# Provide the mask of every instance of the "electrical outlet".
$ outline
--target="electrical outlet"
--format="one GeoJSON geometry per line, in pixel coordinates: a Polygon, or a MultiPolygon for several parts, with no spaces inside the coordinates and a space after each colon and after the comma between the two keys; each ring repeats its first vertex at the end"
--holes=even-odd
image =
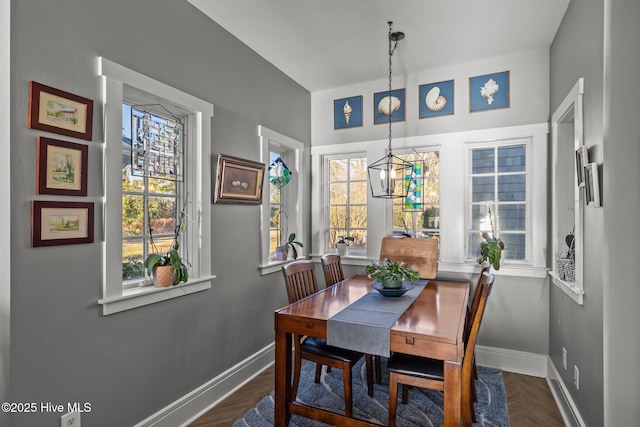
{"type": "Polygon", "coordinates": [[[60,423],[61,427],[81,427],[81,422],[80,415],[82,415],[78,412],[70,412],[68,413],[63,415],[62,414],[60,423]]]}
{"type": "Polygon", "coordinates": [[[577,390],[579,390],[579,370],[577,366],[575,364],[574,367],[574,383],[577,390]]]}
{"type": "Polygon", "coordinates": [[[568,366],[567,365],[567,352],[566,348],[563,347],[562,350],[562,364],[564,369],[567,370],[568,366]]]}

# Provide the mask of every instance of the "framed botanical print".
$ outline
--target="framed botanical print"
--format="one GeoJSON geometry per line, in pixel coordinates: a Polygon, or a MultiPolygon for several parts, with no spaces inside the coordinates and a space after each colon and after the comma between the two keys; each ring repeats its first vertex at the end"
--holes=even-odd
{"type": "Polygon", "coordinates": [[[600,203],[599,180],[597,163],[590,163],[585,165],[584,169],[585,175],[585,201],[588,206],[592,206],[599,207],[600,203]]]}
{"type": "Polygon", "coordinates": [[[36,171],[37,193],[58,195],[81,196],[87,196],[87,183],[88,149],[87,145],[74,143],[43,137],[38,137],[37,144],[37,166],[36,171]]]}
{"type": "Polygon", "coordinates": [[[74,202],[32,201],[31,224],[31,242],[33,247],[63,245],[87,243],[92,243],[94,239],[94,203],[74,202]]]}
{"type": "Polygon", "coordinates": [[[55,88],[32,81],[30,85],[29,111],[28,124],[30,128],[88,140],[92,140],[93,101],[55,88]]]}

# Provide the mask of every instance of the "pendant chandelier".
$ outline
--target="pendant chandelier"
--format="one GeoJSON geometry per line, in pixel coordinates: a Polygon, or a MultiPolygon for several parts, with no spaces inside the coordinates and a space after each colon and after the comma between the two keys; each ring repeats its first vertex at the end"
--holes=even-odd
{"type": "Polygon", "coordinates": [[[388,108],[386,112],[388,115],[388,144],[387,155],[381,159],[375,162],[368,167],[368,176],[372,197],[389,199],[407,197],[408,185],[405,185],[405,177],[411,177],[413,173],[413,164],[406,161],[392,154],[392,103],[393,99],[392,94],[392,56],[400,40],[404,39],[405,34],[401,32],[392,32],[392,21],[389,21],[388,45],[389,65],[388,88],[388,96],[383,101],[388,101],[388,108]]]}

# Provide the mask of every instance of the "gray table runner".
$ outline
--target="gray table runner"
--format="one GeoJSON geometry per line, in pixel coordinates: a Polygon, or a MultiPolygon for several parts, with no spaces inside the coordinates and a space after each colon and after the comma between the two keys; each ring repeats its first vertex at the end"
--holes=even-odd
{"type": "Polygon", "coordinates": [[[327,344],[334,346],[366,353],[390,357],[390,330],[397,320],[412,303],[423,289],[427,282],[426,280],[419,280],[410,291],[399,297],[386,297],[374,290],[328,319],[327,324],[327,344]]]}

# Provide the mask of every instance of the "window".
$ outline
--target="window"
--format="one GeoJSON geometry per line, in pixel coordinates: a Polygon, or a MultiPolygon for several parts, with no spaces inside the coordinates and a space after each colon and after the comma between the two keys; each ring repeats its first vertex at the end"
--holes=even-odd
{"type": "Polygon", "coordinates": [[[468,213],[470,226],[468,232],[468,257],[477,258],[482,232],[494,232],[504,242],[506,249],[504,256],[506,260],[527,261],[527,144],[520,141],[516,143],[509,142],[494,146],[470,149],[469,176],[470,191],[468,213]]]}
{"type": "MultiPolygon", "coordinates": [[[[140,281],[146,279],[143,263],[150,252],[163,253],[168,250],[173,240],[179,203],[177,198],[186,199],[183,182],[174,171],[174,156],[183,144],[182,119],[170,115],[169,111],[154,113],[162,104],[144,106],[144,110],[137,106],[124,103],[122,110],[123,133],[122,138],[122,278],[124,287],[140,286],[140,281]],[[148,150],[146,157],[144,147],[153,147],[148,150]],[[171,175],[174,179],[161,179],[171,175]]],[[[187,248],[182,235],[180,245],[187,248]]],[[[188,254],[181,253],[182,257],[188,260],[188,254]]]]}
{"type": "Polygon", "coordinates": [[[367,176],[367,161],[365,157],[359,156],[335,158],[327,158],[328,195],[328,222],[326,226],[328,231],[326,244],[328,248],[335,248],[339,237],[353,237],[348,254],[356,256],[365,256],[367,252],[367,199],[369,191],[367,176]]]}
{"type": "MultiPolygon", "coordinates": [[[[100,57],[99,66],[104,92],[105,136],[104,156],[105,168],[104,233],[105,239],[103,287],[103,298],[98,301],[106,315],[208,289],[211,285],[211,238],[203,238],[210,235],[210,146],[202,142],[210,140],[213,105],[100,57]],[[134,170],[139,164],[130,165],[132,145],[122,137],[129,127],[125,114],[134,130],[141,126],[136,117],[141,118],[141,112],[133,108],[131,121],[130,107],[135,105],[163,105],[159,110],[149,106],[157,125],[163,121],[176,119],[166,115],[165,108],[184,120],[184,159],[185,167],[182,181],[167,180],[161,175],[150,177],[137,176],[134,170]],[[154,242],[158,245],[165,244],[175,222],[175,211],[189,194],[185,211],[188,219],[185,230],[181,235],[181,249],[191,264],[188,283],[166,288],[155,288],[139,269],[141,261],[149,250],[150,239],[149,228],[154,229],[154,242]]],[[[166,122],[165,131],[172,127],[166,122]]],[[[163,170],[158,164],[156,172],[163,170]]]]}
{"type": "Polygon", "coordinates": [[[584,246],[584,219],[585,201],[584,186],[579,185],[577,172],[582,172],[577,161],[576,150],[580,148],[585,149],[583,134],[583,103],[584,81],[581,77],[552,115],[552,226],[551,239],[552,267],[549,273],[552,282],[577,303],[582,305],[584,297],[584,264],[583,260],[584,246]],[[567,237],[573,233],[572,249],[568,244],[567,237]],[[573,250],[573,257],[568,253],[573,250]]]}
{"type": "Polygon", "coordinates": [[[393,198],[393,211],[392,228],[394,233],[405,233],[416,237],[439,236],[440,208],[440,164],[439,151],[420,151],[412,150],[409,154],[398,154],[401,159],[414,164],[414,174],[417,179],[409,183],[410,192],[406,198],[393,198]]]}
{"type": "Polygon", "coordinates": [[[263,197],[261,216],[261,238],[262,242],[260,271],[262,275],[280,271],[283,261],[277,261],[274,248],[292,233],[296,233],[296,241],[304,243],[304,248],[298,251],[298,257],[304,256],[309,243],[306,239],[306,232],[303,226],[304,204],[303,192],[304,186],[304,180],[301,166],[304,145],[298,141],[259,125],[258,132],[261,148],[261,160],[267,167],[263,194],[270,197],[263,197]],[[292,173],[289,183],[279,188],[270,183],[268,172],[268,168],[279,156],[292,173]]]}
{"type": "MultiPolygon", "coordinates": [[[[399,232],[420,236],[435,235],[440,237],[438,273],[476,273],[478,268],[476,253],[479,249],[480,231],[488,226],[488,208],[495,216],[497,233],[507,246],[505,265],[496,274],[508,276],[543,278],[547,277],[547,211],[548,123],[407,137],[394,139],[393,154],[408,161],[422,161],[424,181],[421,190],[422,205],[415,200],[372,198],[366,181],[366,234],[366,246],[358,256],[347,256],[342,262],[347,265],[364,266],[378,258],[383,237],[399,232]]],[[[331,245],[331,233],[346,226],[332,220],[336,210],[349,220],[346,228],[352,232],[357,231],[347,207],[364,203],[350,188],[357,180],[352,172],[345,176],[358,158],[363,168],[386,154],[388,139],[312,146],[311,150],[312,182],[311,211],[314,260],[335,249],[331,245]],[[338,180],[339,173],[329,175],[329,163],[344,176],[338,180]],[[341,186],[341,193],[329,189],[332,185],[341,186]]]]}

